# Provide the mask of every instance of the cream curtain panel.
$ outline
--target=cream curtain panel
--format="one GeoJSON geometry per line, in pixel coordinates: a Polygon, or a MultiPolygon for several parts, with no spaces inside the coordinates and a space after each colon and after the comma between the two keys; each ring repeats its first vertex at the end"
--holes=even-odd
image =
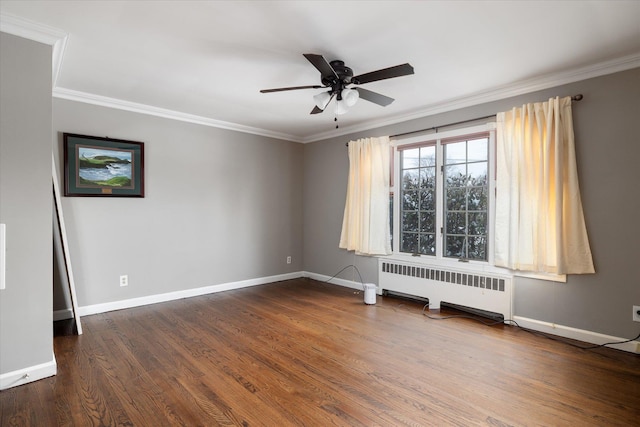
{"type": "Polygon", "coordinates": [[[584,218],[578,182],[572,120],[571,97],[550,99],[546,102],[528,104],[497,115],[496,223],[495,228],[495,264],[515,270],[561,274],[595,273],[584,218]]]}
{"type": "Polygon", "coordinates": [[[350,166],[349,170],[347,194],[341,235],[339,247],[348,250],[353,250],[362,255],[386,255],[391,253],[389,219],[390,145],[389,137],[367,138],[349,142],[348,149],[350,166]]]}

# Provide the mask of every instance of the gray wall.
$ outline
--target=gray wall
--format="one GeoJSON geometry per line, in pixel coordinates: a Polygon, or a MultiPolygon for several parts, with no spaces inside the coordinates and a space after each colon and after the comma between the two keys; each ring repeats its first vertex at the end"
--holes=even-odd
{"type": "Polygon", "coordinates": [[[51,221],[52,192],[51,169],[51,47],[0,32],[0,222],[7,226],[6,290],[0,290],[0,375],[53,360],[52,319],[52,244],[51,221]]]}
{"type": "MultiPolygon", "coordinates": [[[[584,94],[584,100],[574,104],[573,111],[580,183],[587,226],[597,274],[569,276],[567,284],[519,278],[515,282],[514,313],[520,316],[615,336],[632,338],[638,334],[638,324],[631,321],[632,305],[640,305],[640,272],[638,268],[640,232],[637,221],[640,210],[640,169],[637,164],[640,154],[636,127],[640,114],[640,68],[536,92],[368,131],[305,145],[304,202],[304,270],[330,276],[355,261],[365,281],[377,283],[377,262],[374,258],[359,257],[338,248],[346,191],[348,160],[345,142],[367,136],[391,135],[488,115],[530,102],[544,101],[551,97],[584,94]]],[[[351,281],[353,276],[348,271],[340,276],[351,281]]]]}
{"type": "Polygon", "coordinates": [[[302,170],[303,148],[300,144],[54,98],[53,103],[53,123],[58,159],[62,159],[62,133],[67,132],[145,142],[145,198],[66,197],[62,200],[79,305],[85,306],[294,272],[302,270],[302,170]],[[119,275],[129,275],[129,287],[119,287],[119,275]],[[292,264],[285,264],[288,255],[292,256],[292,264]]]}

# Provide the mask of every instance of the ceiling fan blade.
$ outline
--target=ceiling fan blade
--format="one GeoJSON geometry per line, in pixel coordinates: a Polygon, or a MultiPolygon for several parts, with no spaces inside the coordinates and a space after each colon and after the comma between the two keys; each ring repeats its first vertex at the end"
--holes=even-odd
{"type": "Polygon", "coordinates": [[[303,56],[311,62],[320,72],[322,77],[329,76],[333,76],[337,79],[339,79],[335,71],[322,55],[312,54],[303,54],[303,56]]]}
{"type": "Polygon", "coordinates": [[[360,98],[368,101],[382,106],[386,106],[392,103],[394,99],[372,91],[362,88],[358,88],[353,89],[359,92],[359,96],[360,98]]]}
{"type": "Polygon", "coordinates": [[[410,64],[406,63],[406,64],[399,65],[367,73],[357,76],[353,77],[351,82],[358,85],[380,80],[398,77],[407,75],[414,74],[414,69],[410,64]]]}
{"type": "Polygon", "coordinates": [[[260,93],[269,93],[283,91],[295,90],[304,89],[314,89],[323,88],[326,86],[314,85],[310,85],[308,86],[304,86],[288,87],[282,88],[266,89],[260,90],[260,93]]]}

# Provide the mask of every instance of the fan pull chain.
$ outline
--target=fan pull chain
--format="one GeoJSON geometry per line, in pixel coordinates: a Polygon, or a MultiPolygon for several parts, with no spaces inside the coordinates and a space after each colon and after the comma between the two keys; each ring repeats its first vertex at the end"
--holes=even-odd
{"type": "MultiPolygon", "coordinates": [[[[337,117],[334,117],[334,122],[336,122],[338,121],[337,117]]],[[[336,129],[340,128],[338,127],[340,126],[336,123],[336,129]]]]}

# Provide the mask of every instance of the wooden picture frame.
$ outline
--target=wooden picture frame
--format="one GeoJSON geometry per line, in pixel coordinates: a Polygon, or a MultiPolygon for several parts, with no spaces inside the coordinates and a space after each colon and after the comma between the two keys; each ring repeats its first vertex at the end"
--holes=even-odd
{"type": "Polygon", "coordinates": [[[111,197],[144,197],[144,143],[132,141],[67,133],[63,133],[64,161],[64,196],[111,197]]]}

